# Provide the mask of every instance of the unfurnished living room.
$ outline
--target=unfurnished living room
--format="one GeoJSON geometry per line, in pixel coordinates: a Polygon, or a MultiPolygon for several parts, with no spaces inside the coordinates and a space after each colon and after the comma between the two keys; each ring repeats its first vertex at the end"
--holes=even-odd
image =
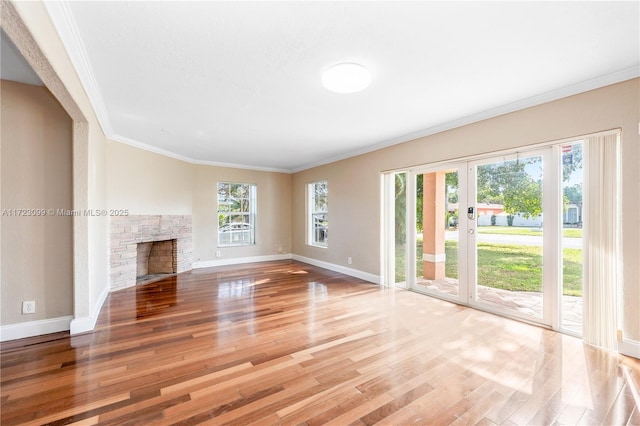
{"type": "Polygon", "coordinates": [[[0,211],[0,424],[5,425],[181,424],[244,425],[640,425],[640,1],[501,2],[463,1],[32,1],[0,0],[1,24],[0,211]]]}

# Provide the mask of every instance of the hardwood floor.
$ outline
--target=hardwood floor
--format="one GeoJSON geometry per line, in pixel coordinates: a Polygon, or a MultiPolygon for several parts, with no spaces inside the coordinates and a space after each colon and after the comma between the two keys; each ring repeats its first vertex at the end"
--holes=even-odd
{"type": "Polygon", "coordinates": [[[540,425],[561,424],[640,424],[638,405],[640,362],[583,345],[578,339],[407,291],[384,288],[353,278],[291,260],[197,270],[156,282],[110,294],[93,333],[71,337],[64,333],[4,343],[1,352],[1,425],[30,424],[218,424],[395,425],[420,424],[540,425]]]}

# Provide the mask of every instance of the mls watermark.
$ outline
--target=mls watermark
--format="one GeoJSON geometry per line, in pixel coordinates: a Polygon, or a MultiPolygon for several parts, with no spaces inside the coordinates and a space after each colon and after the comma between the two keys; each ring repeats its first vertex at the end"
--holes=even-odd
{"type": "Polygon", "coordinates": [[[17,208],[15,209],[2,209],[2,217],[43,217],[47,216],[54,217],[65,217],[69,216],[90,217],[121,216],[129,216],[129,209],[61,209],[47,208],[49,209],[17,208]]]}

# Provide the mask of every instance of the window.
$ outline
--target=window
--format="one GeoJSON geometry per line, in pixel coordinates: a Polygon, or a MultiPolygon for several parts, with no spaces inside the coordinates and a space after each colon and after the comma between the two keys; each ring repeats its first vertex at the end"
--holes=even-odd
{"type": "Polygon", "coordinates": [[[256,185],[244,183],[223,183],[218,183],[217,189],[218,215],[218,246],[255,245],[256,188],[256,185]]]}
{"type": "Polygon", "coordinates": [[[308,223],[308,244],[321,247],[327,247],[328,237],[328,183],[325,179],[324,181],[315,182],[308,185],[308,198],[309,202],[308,207],[309,216],[308,223]]]}

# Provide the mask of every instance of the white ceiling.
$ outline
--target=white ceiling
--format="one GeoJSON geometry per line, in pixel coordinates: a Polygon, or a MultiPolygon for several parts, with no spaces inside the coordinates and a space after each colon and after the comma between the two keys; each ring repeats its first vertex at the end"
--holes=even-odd
{"type": "Polygon", "coordinates": [[[640,38],[639,2],[347,2],[332,1],[280,2],[140,2],[134,1],[92,2],[45,2],[109,138],[197,163],[233,165],[266,170],[296,171],[568,95],[639,76],[640,38]],[[321,71],[338,62],[357,62],[369,68],[373,81],[365,91],[354,94],[335,94],[321,87],[321,71]]]}

